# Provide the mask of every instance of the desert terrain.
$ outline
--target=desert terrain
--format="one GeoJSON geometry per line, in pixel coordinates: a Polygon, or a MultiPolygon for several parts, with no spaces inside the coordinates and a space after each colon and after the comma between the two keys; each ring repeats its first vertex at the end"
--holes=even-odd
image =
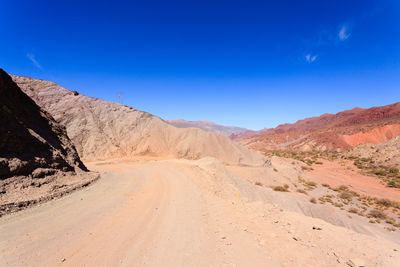
{"type": "Polygon", "coordinates": [[[316,0],[294,1],[164,1],[30,1],[0,0],[0,23],[2,27],[0,47],[0,267],[281,267],[400,267],[400,1],[324,1],[316,0]]]}
{"type": "Polygon", "coordinates": [[[69,196],[0,219],[0,252],[3,266],[199,266],[290,266],[294,265],[301,266],[396,266],[400,259],[400,244],[356,232],[296,212],[285,210],[277,204],[267,201],[247,201],[250,195],[267,194],[267,190],[241,180],[215,159],[205,158],[197,161],[183,160],[138,159],[134,161],[93,162],[86,165],[90,168],[102,172],[102,179],[93,185],[69,196]]]}
{"type": "MultiPolygon", "coordinates": [[[[334,146],[338,133],[331,139],[303,139],[302,148],[312,145],[312,149],[296,149],[296,142],[288,140],[282,145],[277,142],[285,139],[274,129],[264,129],[257,133],[242,132],[229,137],[201,129],[197,126],[178,128],[156,116],[130,107],[86,96],[51,82],[19,76],[9,76],[2,71],[1,93],[16,93],[21,101],[11,106],[6,102],[2,103],[1,145],[9,150],[1,150],[2,169],[0,203],[2,210],[0,221],[0,266],[294,266],[397,266],[400,261],[400,192],[397,187],[398,179],[398,138],[394,138],[396,127],[386,122],[396,120],[397,104],[385,110],[383,117],[366,116],[364,110],[327,117],[340,127],[354,121],[348,129],[341,131],[349,136],[359,135],[360,119],[354,119],[354,113],[369,124],[361,132],[375,131],[386,137],[370,144],[334,146]],[[24,136],[24,142],[10,142],[12,136],[24,136]],[[265,138],[275,138],[273,147],[265,146],[265,138]],[[391,126],[382,134],[378,129],[391,126]],[[39,147],[34,150],[28,150],[35,144],[39,147]]],[[[307,136],[322,136],[325,127],[336,129],[334,125],[303,129],[307,136]]]]}

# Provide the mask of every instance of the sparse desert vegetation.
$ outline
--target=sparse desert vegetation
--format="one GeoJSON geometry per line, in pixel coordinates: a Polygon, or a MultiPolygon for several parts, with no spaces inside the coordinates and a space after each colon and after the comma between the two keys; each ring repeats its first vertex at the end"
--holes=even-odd
{"type": "Polygon", "coordinates": [[[304,186],[305,190],[309,191],[313,190],[318,186],[316,182],[312,181],[306,181],[303,177],[299,176],[298,179],[299,182],[304,186]]]}
{"type": "Polygon", "coordinates": [[[366,175],[374,176],[381,180],[385,183],[387,187],[400,188],[400,179],[399,168],[388,164],[384,162],[375,160],[372,158],[358,158],[354,156],[348,156],[347,159],[354,161],[354,165],[360,170],[360,172],[366,175]]]}

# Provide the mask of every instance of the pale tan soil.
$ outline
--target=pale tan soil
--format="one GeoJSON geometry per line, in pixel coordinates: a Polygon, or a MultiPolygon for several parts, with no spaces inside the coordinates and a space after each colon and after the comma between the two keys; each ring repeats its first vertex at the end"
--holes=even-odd
{"type": "Polygon", "coordinates": [[[90,187],[65,197],[19,213],[6,216],[0,219],[0,266],[267,266],[346,266],[350,261],[368,266],[396,266],[400,260],[400,246],[387,240],[377,239],[294,212],[286,211],[269,201],[248,202],[249,196],[256,193],[263,195],[271,193],[268,188],[261,188],[234,175],[215,159],[206,158],[197,161],[179,160],[156,161],[140,160],[135,162],[87,163],[90,169],[97,169],[103,172],[103,178],[90,187]]]}
{"type": "Polygon", "coordinates": [[[337,187],[341,185],[349,186],[354,191],[363,194],[379,198],[386,198],[397,201],[400,201],[400,190],[396,188],[390,188],[377,177],[364,175],[355,167],[352,161],[344,160],[336,160],[332,161],[324,160],[319,160],[323,162],[322,166],[314,163],[312,167],[314,170],[308,172],[309,179],[321,184],[328,184],[332,187],[337,187]]]}

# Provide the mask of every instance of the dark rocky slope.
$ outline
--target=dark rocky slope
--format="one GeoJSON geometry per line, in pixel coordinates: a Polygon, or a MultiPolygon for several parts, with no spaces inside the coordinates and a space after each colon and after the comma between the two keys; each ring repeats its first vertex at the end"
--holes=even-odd
{"type": "Polygon", "coordinates": [[[50,172],[53,173],[57,170],[66,171],[86,170],[66,132],[65,128],[57,123],[47,112],[43,110],[32,100],[13,82],[11,78],[4,70],[0,69],[0,178],[2,179],[17,175],[28,175],[32,173],[35,175],[43,175],[50,172]]]}
{"type": "Polygon", "coordinates": [[[50,114],[43,110],[16,85],[11,78],[4,70],[0,69],[0,216],[39,203],[64,195],[89,184],[98,178],[98,174],[89,172],[80,159],[74,146],[68,137],[65,128],[56,122],[50,114]]]}

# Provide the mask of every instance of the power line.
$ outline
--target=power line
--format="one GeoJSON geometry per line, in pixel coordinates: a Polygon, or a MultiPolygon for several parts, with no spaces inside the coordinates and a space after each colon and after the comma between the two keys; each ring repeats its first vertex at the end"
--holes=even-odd
{"type": "Polygon", "coordinates": [[[122,105],[123,105],[123,96],[124,92],[123,91],[119,91],[117,92],[118,98],[118,103],[122,105]]]}

